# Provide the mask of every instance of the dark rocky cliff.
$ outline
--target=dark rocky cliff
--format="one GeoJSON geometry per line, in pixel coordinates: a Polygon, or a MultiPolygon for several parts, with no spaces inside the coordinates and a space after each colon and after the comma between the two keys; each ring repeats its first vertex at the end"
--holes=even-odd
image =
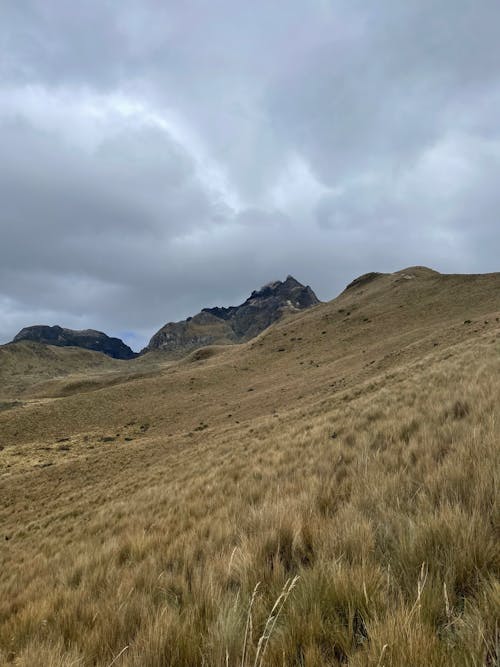
{"type": "Polygon", "coordinates": [[[91,330],[74,330],[63,328],[59,326],[36,325],[23,328],[13,339],[14,343],[24,340],[34,341],[39,343],[64,347],[69,346],[78,347],[103,353],[111,357],[118,359],[131,359],[137,356],[121,339],[108,336],[102,332],[91,330]]]}

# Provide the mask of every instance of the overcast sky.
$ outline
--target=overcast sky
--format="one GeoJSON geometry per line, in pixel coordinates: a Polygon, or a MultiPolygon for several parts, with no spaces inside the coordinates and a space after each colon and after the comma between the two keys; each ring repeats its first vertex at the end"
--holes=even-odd
{"type": "Polygon", "coordinates": [[[237,304],[261,284],[290,275],[311,286],[322,300],[332,299],[354,277],[370,270],[389,271],[420,263],[444,272],[483,272],[500,270],[500,2],[494,0],[128,0],[0,0],[0,342],[7,342],[23,325],[56,324],[73,328],[96,328],[121,337],[138,350],[163,323],[183,318],[207,306],[237,304]]]}

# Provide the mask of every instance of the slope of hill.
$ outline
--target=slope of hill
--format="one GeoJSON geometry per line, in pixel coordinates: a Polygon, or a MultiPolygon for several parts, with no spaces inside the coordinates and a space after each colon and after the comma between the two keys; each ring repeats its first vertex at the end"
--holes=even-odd
{"type": "Polygon", "coordinates": [[[240,342],[251,339],[278,320],[286,313],[294,313],[318,304],[319,300],[309,286],[304,286],[289,275],[284,282],[275,281],[253,292],[245,302],[239,306],[206,308],[196,315],[180,322],[166,324],[152,338],[146,350],[161,350],[179,358],[194,349],[208,345],[240,342]]]}
{"type": "Polygon", "coordinates": [[[120,359],[131,359],[137,356],[121,339],[108,336],[102,332],[90,329],[88,330],[72,330],[58,326],[34,325],[22,329],[15,337],[13,343],[24,341],[30,341],[49,345],[67,347],[77,347],[103,353],[113,358],[120,359]]]}
{"type": "MultiPolygon", "coordinates": [[[[500,274],[448,277],[418,266],[392,274],[372,274],[354,282],[335,300],[278,322],[245,344],[201,349],[181,361],[160,365],[161,355],[144,355],[152,373],[136,377],[117,373],[114,385],[98,385],[94,391],[68,393],[72,376],[47,382],[42,396],[0,413],[0,522],[3,544],[0,556],[0,662],[18,665],[124,665],[128,667],[175,665],[331,665],[417,667],[495,665],[499,658],[498,615],[500,595],[500,505],[498,492],[500,408],[500,274]]],[[[100,378],[100,371],[89,369],[87,379],[100,378]]]]}
{"type": "Polygon", "coordinates": [[[121,363],[103,355],[79,348],[63,348],[55,346],[49,346],[29,341],[21,341],[0,346],[0,397],[19,396],[28,388],[32,393],[35,386],[43,382],[77,373],[87,373],[91,371],[106,371],[119,369],[121,363]]]}

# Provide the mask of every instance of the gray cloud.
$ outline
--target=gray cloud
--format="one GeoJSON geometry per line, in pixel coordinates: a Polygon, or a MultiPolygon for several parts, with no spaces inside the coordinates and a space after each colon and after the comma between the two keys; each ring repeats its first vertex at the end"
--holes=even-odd
{"type": "Polygon", "coordinates": [[[74,6],[60,0],[6,0],[0,8],[0,149],[0,342],[10,339],[21,326],[38,323],[100,328],[140,347],[163,322],[192,314],[204,306],[236,303],[265,281],[291,274],[312,285],[323,299],[331,298],[354,276],[369,270],[391,270],[418,263],[446,271],[489,271],[497,269],[500,151],[500,48],[497,37],[500,7],[496,1],[448,0],[369,3],[363,0],[294,0],[241,4],[226,0],[159,3],[152,0],[90,1],[74,6]]]}

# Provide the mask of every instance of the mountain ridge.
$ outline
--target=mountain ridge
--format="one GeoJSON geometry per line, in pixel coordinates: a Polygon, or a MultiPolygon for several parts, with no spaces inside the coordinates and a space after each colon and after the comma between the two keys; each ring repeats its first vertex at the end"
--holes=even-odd
{"type": "MultiPolygon", "coordinates": [[[[212,345],[229,345],[245,342],[257,336],[287,313],[298,313],[321,303],[311,288],[303,285],[289,274],[284,281],[272,281],[255,291],[239,306],[221,306],[205,307],[197,314],[177,322],[168,322],[153,335],[146,347],[136,353],[119,338],[109,337],[105,333],[91,329],[78,331],[58,326],[36,325],[24,327],[8,345],[16,344],[24,340],[46,345],[65,347],[73,346],[78,348],[102,353],[113,359],[129,360],[153,352],[162,354],[166,360],[180,358],[198,349],[212,345]]],[[[464,285],[477,280],[484,280],[496,274],[444,274],[424,266],[413,266],[393,272],[368,272],[352,280],[336,298],[351,294],[361,294],[366,290],[371,291],[390,284],[393,291],[402,282],[428,280],[445,285],[451,281],[462,281],[464,285]]]]}
{"type": "Polygon", "coordinates": [[[169,322],[156,332],[142,353],[153,350],[159,350],[178,356],[207,345],[218,344],[230,344],[247,341],[256,336],[288,312],[297,312],[321,303],[311,288],[302,284],[290,275],[283,281],[273,281],[256,290],[241,304],[237,306],[204,308],[197,314],[179,322],[169,322]]]}
{"type": "Polygon", "coordinates": [[[51,326],[45,325],[31,325],[20,330],[11,343],[16,343],[26,340],[43,344],[61,347],[77,347],[102,353],[116,359],[126,360],[135,358],[137,354],[119,338],[108,336],[104,333],[93,329],[79,330],[64,328],[58,325],[51,326]]]}
{"type": "Polygon", "coordinates": [[[229,345],[251,339],[280,318],[287,312],[296,312],[321,303],[311,288],[303,285],[289,274],[284,281],[272,281],[255,291],[241,305],[225,307],[221,306],[203,308],[198,314],[177,322],[169,322],[160,328],[151,338],[148,345],[137,354],[120,339],[93,329],[75,330],[55,325],[32,325],[25,327],[18,332],[10,344],[26,341],[61,347],[76,347],[103,353],[115,359],[130,360],[151,351],[160,351],[176,358],[205,346],[215,344],[229,345]]]}

